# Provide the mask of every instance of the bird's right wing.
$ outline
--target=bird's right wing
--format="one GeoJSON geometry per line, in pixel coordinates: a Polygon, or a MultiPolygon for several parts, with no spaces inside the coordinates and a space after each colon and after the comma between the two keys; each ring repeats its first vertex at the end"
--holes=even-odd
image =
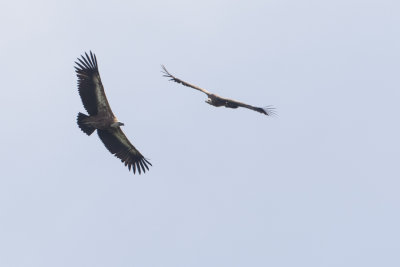
{"type": "Polygon", "coordinates": [[[198,90],[206,94],[208,96],[212,94],[206,90],[199,87],[195,85],[193,85],[182,80],[178,78],[177,78],[168,72],[164,65],[161,65],[161,66],[163,70],[162,72],[164,77],[170,78],[170,80],[181,84],[188,87],[198,90]]]}

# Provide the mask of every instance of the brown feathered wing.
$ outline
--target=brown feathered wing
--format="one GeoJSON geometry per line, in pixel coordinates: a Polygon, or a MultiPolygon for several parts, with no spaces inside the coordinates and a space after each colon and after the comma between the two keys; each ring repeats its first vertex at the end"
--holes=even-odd
{"type": "Polygon", "coordinates": [[[193,85],[182,80],[176,77],[169,73],[165,66],[163,65],[161,65],[163,70],[163,76],[169,78],[170,78],[170,80],[183,85],[200,91],[204,93],[208,96],[212,94],[206,90],[199,87],[195,85],[193,85]]]}
{"type": "Polygon", "coordinates": [[[245,108],[264,114],[268,116],[276,115],[276,114],[274,110],[276,109],[270,106],[264,107],[257,107],[247,104],[234,100],[220,97],[215,95],[217,97],[222,101],[226,102],[225,106],[233,108],[241,107],[245,108]]]}
{"type": "Polygon", "coordinates": [[[75,66],[76,71],[78,79],[78,88],[81,99],[84,106],[89,115],[93,116],[99,113],[107,113],[111,116],[114,116],[112,112],[111,108],[108,102],[101,80],[98,68],[96,56],[90,51],[90,57],[87,53],[75,62],[77,66],[75,66]]]}
{"type": "Polygon", "coordinates": [[[142,171],[144,173],[149,169],[148,165],[152,165],[130,142],[120,128],[121,127],[115,128],[110,128],[106,130],[97,129],[98,135],[108,150],[123,162],[127,167],[128,165],[129,170],[133,169],[133,173],[135,173],[138,171],[140,175],[142,171]]]}

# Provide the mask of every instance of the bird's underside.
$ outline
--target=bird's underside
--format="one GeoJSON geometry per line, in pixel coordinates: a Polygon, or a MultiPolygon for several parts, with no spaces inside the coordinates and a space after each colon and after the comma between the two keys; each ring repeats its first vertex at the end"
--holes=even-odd
{"type": "Polygon", "coordinates": [[[138,172],[139,174],[144,173],[149,169],[150,162],[133,146],[125,135],[120,127],[125,124],[119,122],[112,112],[111,108],[106,97],[98,69],[96,56],[90,51],[90,57],[87,53],[77,60],[75,68],[78,79],[78,88],[81,99],[85,108],[89,115],[78,112],[77,123],[83,132],[90,136],[96,130],[99,137],[105,146],[113,155],[117,157],[134,173],[138,172]]]}
{"type": "Polygon", "coordinates": [[[227,108],[231,108],[235,109],[241,107],[256,111],[265,115],[270,116],[275,114],[274,108],[269,106],[261,108],[262,107],[257,107],[240,102],[230,99],[221,97],[215,94],[213,94],[206,90],[197,86],[184,81],[174,76],[170,73],[168,71],[164,65],[162,65],[162,72],[164,77],[170,78],[170,80],[188,87],[195,89],[204,93],[209,97],[205,102],[216,107],[220,107],[223,106],[227,108]]]}

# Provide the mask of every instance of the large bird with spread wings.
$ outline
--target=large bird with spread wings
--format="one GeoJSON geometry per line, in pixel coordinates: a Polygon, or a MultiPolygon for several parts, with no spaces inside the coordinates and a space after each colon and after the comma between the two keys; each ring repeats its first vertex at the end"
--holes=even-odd
{"type": "Polygon", "coordinates": [[[79,58],[75,67],[78,80],[78,88],[81,99],[86,110],[89,114],[89,116],[79,112],[77,118],[77,123],[81,130],[89,136],[96,130],[100,139],[108,150],[122,161],[130,170],[133,169],[133,173],[139,173],[144,172],[149,169],[150,162],[133,146],[120,128],[124,124],[117,119],[113,113],[107,99],[101,80],[98,68],[96,56],[90,51],[90,56],[86,53],[79,58]]]}
{"type": "Polygon", "coordinates": [[[213,106],[218,107],[223,106],[227,108],[231,108],[235,109],[241,107],[253,110],[259,112],[268,116],[274,115],[275,113],[273,107],[265,107],[263,108],[250,105],[230,99],[221,97],[197,86],[184,81],[174,76],[170,73],[168,71],[164,65],[162,65],[162,72],[164,77],[170,78],[170,80],[183,85],[200,91],[206,94],[208,98],[205,102],[213,106]]]}

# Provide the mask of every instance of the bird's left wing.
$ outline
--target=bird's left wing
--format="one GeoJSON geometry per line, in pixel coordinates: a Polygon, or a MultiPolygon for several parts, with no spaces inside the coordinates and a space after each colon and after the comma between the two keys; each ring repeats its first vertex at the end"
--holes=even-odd
{"type": "Polygon", "coordinates": [[[105,93],[100,76],[98,68],[96,56],[90,50],[90,56],[86,53],[77,59],[75,68],[78,79],[78,85],[79,93],[81,97],[83,104],[85,108],[90,115],[97,115],[98,113],[105,112],[112,114],[112,112],[105,93]]]}
{"type": "Polygon", "coordinates": [[[268,116],[276,115],[275,111],[275,108],[270,106],[264,107],[257,107],[247,104],[235,100],[224,98],[220,98],[225,101],[228,106],[237,107],[241,107],[256,111],[260,113],[264,114],[268,116]]]}
{"type": "Polygon", "coordinates": [[[117,157],[130,169],[132,168],[134,173],[136,173],[136,169],[141,175],[141,172],[145,173],[149,169],[148,165],[152,165],[130,142],[127,138],[119,126],[116,128],[111,128],[107,130],[102,130],[98,129],[97,131],[100,138],[108,150],[117,157]]]}

